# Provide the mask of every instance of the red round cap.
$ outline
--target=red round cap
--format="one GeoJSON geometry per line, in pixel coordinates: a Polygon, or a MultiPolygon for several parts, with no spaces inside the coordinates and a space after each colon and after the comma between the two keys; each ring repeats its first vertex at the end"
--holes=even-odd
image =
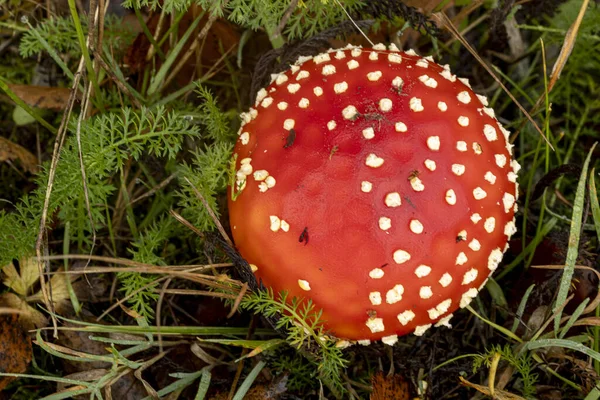
{"type": "Polygon", "coordinates": [[[266,286],[277,292],[288,291],[291,296],[310,298],[322,311],[326,329],[335,337],[367,343],[372,339],[394,344],[398,336],[412,332],[421,336],[431,325],[447,325],[454,311],[469,304],[501,261],[509,238],[515,231],[514,215],[516,208],[518,164],[512,159],[508,133],[496,119],[485,98],[474,93],[466,79],[455,78],[447,66],[439,66],[431,58],[378,45],[371,49],[350,46],[311,57],[301,57],[288,71],[274,76],[271,85],[259,91],[254,107],[242,115],[243,122],[234,153],[237,175],[229,197],[230,223],[237,248],[266,286]]]}

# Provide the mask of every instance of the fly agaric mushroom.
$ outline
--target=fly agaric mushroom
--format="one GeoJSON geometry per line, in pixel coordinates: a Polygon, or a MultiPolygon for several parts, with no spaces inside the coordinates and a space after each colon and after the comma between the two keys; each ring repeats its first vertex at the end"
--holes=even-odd
{"type": "Polygon", "coordinates": [[[274,76],[270,85],[259,91],[253,108],[242,114],[243,123],[234,152],[237,175],[229,197],[230,223],[237,248],[266,286],[311,300],[321,309],[325,328],[336,337],[365,344],[378,339],[392,346],[402,334],[422,335],[431,325],[448,325],[454,311],[470,303],[500,262],[510,237],[515,231],[518,163],[512,159],[508,133],[496,119],[485,98],[474,93],[466,79],[456,78],[447,67],[436,64],[431,57],[421,58],[414,51],[401,52],[394,46],[377,45],[371,49],[351,46],[310,57],[300,57],[290,69],[274,76]]]}

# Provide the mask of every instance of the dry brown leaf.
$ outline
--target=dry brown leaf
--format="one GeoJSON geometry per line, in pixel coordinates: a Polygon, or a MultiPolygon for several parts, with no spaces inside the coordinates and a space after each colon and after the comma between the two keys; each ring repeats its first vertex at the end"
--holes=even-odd
{"type": "Polygon", "coordinates": [[[33,107],[58,111],[62,110],[65,108],[72,91],[68,88],[63,88],[31,85],[7,84],[14,94],[27,104],[33,107]]]}
{"type": "Polygon", "coordinates": [[[495,389],[493,395],[490,391],[489,387],[472,383],[468,381],[461,376],[459,378],[463,385],[474,389],[480,392],[497,400],[526,400],[522,397],[503,390],[495,389]]]}
{"type": "Polygon", "coordinates": [[[400,375],[384,376],[382,372],[377,372],[371,379],[373,390],[370,396],[370,400],[409,400],[410,398],[409,385],[400,375]]]}
{"type": "Polygon", "coordinates": [[[24,170],[33,173],[37,173],[39,169],[37,157],[23,147],[7,139],[0,137],[0,162],[19,160],[24,170]]]}
{"type": "MultiPolygon", "coordinates": [[[[32,348],[30,339],[18,323],[18,316],[14,315],[0,315],[0,372],[5,373],[22,373],[26,371],[31,359],[32,348]]],[[[0,380],[0,391],[4,389],[15,378],[11,377],[2,377],[0,380]]]]}

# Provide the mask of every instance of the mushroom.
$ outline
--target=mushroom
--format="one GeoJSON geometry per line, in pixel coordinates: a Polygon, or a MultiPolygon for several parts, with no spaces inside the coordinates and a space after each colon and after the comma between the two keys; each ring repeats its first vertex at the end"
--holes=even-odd
{"type": "Polygon", "coordinates": [[[515,229],[518,163],[513,160],[507,131],[497,120],[485,97],[475,94],[466,79],[456,78],[447,67],[436,64],[431,57],[420,57],[414,51],[401,52],[394,46],[377,45],[371,49],[349,46],[310,57],[300,57],[288,71],[273,75],[271,85],[259,91],[253,108],[242,114],[242,125],[234,152],[237,174],[229,199],[231,229],[237,248],[266,286],[312,301],[321,310],[325,328],[335,337],[366,344],[375,339],[393,345],[399,336],[411,333],[422,335],[430,326],[448,325],[454,311],[469,304],[499,264],[515,229]]]}

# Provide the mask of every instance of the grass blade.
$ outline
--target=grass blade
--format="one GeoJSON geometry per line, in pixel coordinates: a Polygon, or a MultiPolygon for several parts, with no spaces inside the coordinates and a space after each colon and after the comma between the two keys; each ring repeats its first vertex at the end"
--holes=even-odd
{"type": "Polygon", "coordinates": [[[197,394],[196,395],[194,400],[204,400],[210,386],[211,378],[211,373],[209,369],[205,367],[202,371],[202,375],[197,394]]]}
{"type": "Polygon", "coordinates": [[[240,386],[238,390],[232,400],[243,400],[246,394],[254,382],[260,372],[266,364],[264,361],[259,361],[256,365],[248,375],[244,381],[240,386]]]}
{"type": "Polygon", "coordinates": [[[598,198],[598,193],[596,188],[595,179],[595,169],[592,169],[590,174],[589,183],[589,191],[591,207],[596,233],[598,240],[600,240],[600,206],[598,198]]]}
{"type": "Polygon", "coordinates": [[[541,340],[532,341],[525,344],[525,348],[532,350],[543,348],[558,347],[566,348],[580,352],[596,360],[600,361],[600,353],[595,351],[584,345],[567,339],[539,339],[541,340]]]}
{"type": "Polygon", "coordinates": [[[46,121],[32,108],[28,105],[11,90],[8,85],[6,81],[0,76],[0,87],[15,103],[33,117],[37,121],[46,128],[54,134],[57,134],[57,129],[50,124],[46,121]]]}
{"type": "MultiPolygon", "coordinates": [[[[560,305],[564,304],[567,298],[578,254],[581,229],[584,205],[586,181],[590,160],[597,143],[597,141],[591,148],[585,160],[577,188],[573,209],[572,221],[571,226],[568,244],[568,248],[564,271],[561,280],[558,295],[553,310],[555,313],[560,305]]],[[[554,330],[556,334],[559,328],[562,315],[562,310],[556,313],[554,324],[554,330]]]]}
{"type": "Polygon", "coordinates": [[[184,46],[187,42],[189,38],[196,28],[205,13],[203,11],[189,27],[177,44],[170,53],[164,63],[156,74],[152,79],[147,94],[150,95],[154,94],[162,84],[166,76],[170,71],[173,64],[177,59],[184,46]]]}

